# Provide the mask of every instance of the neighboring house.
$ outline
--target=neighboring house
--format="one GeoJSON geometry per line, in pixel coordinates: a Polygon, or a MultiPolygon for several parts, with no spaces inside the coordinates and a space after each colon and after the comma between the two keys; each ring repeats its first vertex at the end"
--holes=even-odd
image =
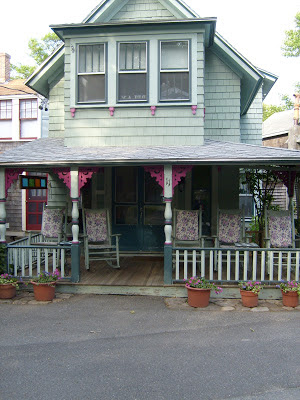
{"type": "MultiPolygon", "coordinates": [[[[287,110],[275,113],[265,120],[263,124],[262,135],[263,146],[286,148],[300,150],[300,137],[299,114],[299,95],[295,95],[296,98],[295,109],[287,110]],[[296,113],[298,108],[298,114],[296,113]]],[[[286,187],[282,183],[278,183],[274,192],[274,204],[283,209],[288,209],[289,203],[289,199],[286,187]]],[[[297,175],[296,182],[296,197],[299,196],[299,178],[297,175]]],[[[297,209],[299,210],[299,201],[297,201],[297,209]]],[[[299,211],[297,213],[299,216],[299,211]]]]}
{"type": "MultiPolygon", "coordinates": [[[[80,24],[52,25],[53,30],[64,42],[26,82],[29,87],[49,99],[49,137],[25,145],[20,149],[0,155],[0,193],[5,194],[4,177],[8,168],[15,169],[15,179],[23,170],[48,172],[51,185],[47,204],[64,204],[67,198],[72,205],[72,281],[80,280],[78,252],[79,208],[80,199],[89,208],[108,208],[111,214],[113,232],[122,234],[120,241],[121,250],[135,254],[153,254],[164,251],[164,284],[172,284],[172,209],[203,209],[203,235],[216,234],[218,209],[239,209],[239,169],[260,166],[299,166],[300,158],[297,152],[284,149],[271,149],[261,146],[262,124],[262,102],[276,81],[277,77],[254,66],[216,32],[216,18],[201,18],[181,0],[103,0],[80,24]]],[[[5,201],[0,206],[0,211],[5,214],[5,201]]],[[[1,241],[5,228],[0,226],[1,241]]]]}
{"type": "MultiPolygon", "coordinates": [[[[47,112],[40,109],[41,97],[33,90],[24,84],[25,79],[10,80],[10,56],[5,53],[0,53],[0,151],[4,152],[22,145],[42,136],[47,136],[48,129],[47,124],[47,112]]],[[[7,205],[7,216],[8,236],[19,236],[21,232],[32,228],[31,221],[38,219],[41,213],[38,209],[38,205],[41,198],[40,193],[27,193],[27,199],[24,198],[25,193],[18,188],[18,183],[14,183],[8,192],[7,205]]],[[[46,193],[43,193],[42,200],[46,202],[46,193]]],[[[40,230],[40,223],[35,228],[40,230]]]]}

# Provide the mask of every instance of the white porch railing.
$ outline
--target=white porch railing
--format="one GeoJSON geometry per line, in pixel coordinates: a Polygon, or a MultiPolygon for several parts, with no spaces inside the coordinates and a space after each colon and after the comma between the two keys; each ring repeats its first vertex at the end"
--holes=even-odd
{"type": "Polygon", "coordinates": [[[31,236],[31,239],[27,237],[21,239],[7,244],[7,262],[9,266],[13,268],[13,272],[14,276],[18,276],[23,278],[27,278],[37,276],[42,272],[53,272],[58,269],[62,278],[66,277],[66,251],[71,249],[69,245],[48,245],[44,243],[41,245],[36,244],[41,242],[42,238],[41,234],[31,236]]]}
{"type": "Polygon", "coordinates": [[[226,283],[235,282],[242,280],[258,280],[268,282],[273,282],[293,280],[299,281],[299,271],[300,249],[293,249],[289,248],[285,249],[245,248],[187,248],[173,248],[173,272],[174,270],[173,283],[180,282],[192,276],[200,276],[212,281],[218,281],[226,283]]]}

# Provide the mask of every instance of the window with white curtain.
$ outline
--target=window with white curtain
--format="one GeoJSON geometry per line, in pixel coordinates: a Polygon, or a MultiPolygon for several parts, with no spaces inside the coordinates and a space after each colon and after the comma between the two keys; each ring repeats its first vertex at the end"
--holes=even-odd
{"type": "Polygon", "coordinates": [[[183,40],[179,41],[160,41],[160,101],[179,101],[181,100],[186,101],[190,99],[190,68],[189,45],[189,40],[183,40]]]}
{"type": "Polygon", "coordinates": [[[12,100],[1,100],[0,103],[0,120],[11,120],[12,118],[12,100]]]}
{"type": "Polygon", "coordinates": [[[24,100],[20,100],[20,118],[21,120],[26,119],[37,119],[37,100],[35,99],[22,99],[24,100]]]}
{"type": "Polygon", "coordinates": [[[78,62],[77,66],[78,80],[78,102],[81,103],[106,102],[105,61],[105,43],[97,43],[99,44],[83,45],[78,45],[78,62]]]}
{"type": "Polygon", "coordinates": [[[119,43],[118,50],[118,58],[119,62],[118,69],[118,101],[123,102],[140,102],[147,101],[147,42],[130,42],[128,43],[119,43]]]}

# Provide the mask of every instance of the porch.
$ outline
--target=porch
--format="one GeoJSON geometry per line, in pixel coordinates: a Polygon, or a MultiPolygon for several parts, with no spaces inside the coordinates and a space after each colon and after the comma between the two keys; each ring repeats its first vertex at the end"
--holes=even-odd
{"type": "Polygon", "coordinates": [[[236,298],[240,295],[237,284],[238,280],[261,280],[268,289],[262,297],[275,299],[280,297],[280,292],[275,285],[282,280],[295,280],[299,281],[300,249],[280,249],[280,251],[273,249],[241,247],[237,249],[229,248],[172,248],[172,269],[168,268],[169,264],[165,259],[163,254],[120,254],[120,269],[114,269],[104,261],[91,261],[89,270],[85,269],[84,256],[80,257],[79,275],[77,280],[71,279],[74,274],[71,265],[71,256],[70,245],[48,246],[42,248],[34,245],[28,246],[25,238],[16,242],[8,244],[8,263],[14,270],[15,275],[21,276],[27,280],[43,271],[51,272],[58,268],[63,278],[59,283],[58,291],[70,293],[152,295],[174,297],[186,297],[186,291],[184,287],[184,280],[195,275],[202,276],[223,286],[224,290],[222,297],[227,298],[236,298]],[[171,275],[170,283],[165,283],[167,275],[171,275]]]}

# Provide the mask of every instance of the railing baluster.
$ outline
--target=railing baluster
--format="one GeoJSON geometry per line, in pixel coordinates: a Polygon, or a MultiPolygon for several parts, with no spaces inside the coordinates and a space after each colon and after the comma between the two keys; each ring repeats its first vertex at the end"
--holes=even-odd
{"type": "Polygon", "coordinates": [[[278,281],[281,281],[282,277],[282,251],[279,251],[278,256],[278,281]]]}
{"type": "Polygon", "coordinates": [[[203,249],[201,252],[201,277],[204,277],[205,275],[205,252],[203,249]]]}
{"type": "Polygon", "coordinates": [[[187,279],[187,269],[188,271],[187,267],[188,255],[187,250],[184,250],[184,279],[187,279]]]}
{"type": "Polygon", "coordinates": [[[222,280],[222,250],[219,250],[218,253],[218,280],[222,280]]]}
{"type": "Polygon", "coordinates": [[[245,282],[248,278],[248,259],[247,261],[248,252],[246,251],[244,251],[244,262],[243,275],[243,279],[245,282]]]}
{"type": "Polygon", "coordinates": [[[45,264],[45,272],[47,272],[48,274],[49,270],[49,258],[48,260],[49,253],[49,249],[45,248],[44,250],[45,264]]]}
{"type": "Polygon", "coordinates": [[[192,257],[193,255],[192,264],[192,275],[195,276],[197,275],[196,270],[196,250],[193,250],[192,257]]]}
{"type": "Polygon", "coordinates": [[[262,251],[261,256],[261,281],[264,281],[265,279],[265,271],[266,253],[265,251],[262,251]]]}
{"type": "Polygon", "coordinates": [[[32,276],[32,249],[29,249],[28,255],[29,271],[29,276],[32,276]]]}
{"type": "Polygon", "coordinates": [[[227,252],[227,280],[230,281],[231,269],[231,252],[229,249],[227,252]]]}
{"type": "Polygon", "coordinates": [[[37,275],[39,275],[41,271],[41,249],[39,248],[37,248],[37,275]]]}
{"type": "Polygon", "coordinates": [[[175,266],[176,264],[175,268],[176,268],[175,272],[176,280],[179,280],[179,250],[176,250],[176,259],[175,264],[176,262],[175,266]]]}
{"type": "Polygon", "coordinates": [[[253,280],[257,280],[257,251],[253,251],[252,256],[253,254],[253,264],[252,262],[253,268],[253,280]]]}
{"type": "Polygon", "coordinates": [[[60,252],[61,256],[61,266],[60,264],[61,277],[64,278],[65,274],[65,251],[63,248],[60,252]]]}
{"type": "Polygon", "coordinates": [[[296,251],[296,258],[295,273],[295,280],[298,281],[299,281],[299,251],[296,251]]]}
{"type": "Polygon", "coordinates": [[[269,252],[270,257],[268,258],[270,258],[269,265],[269,280],[273,280],[273,271],[274,263],[273,265],[274,261],[274,252],[272,251],[269,252]]]}
{"type": "Polygon", "coordinates": [[[21,249],[21,266],[22,276],[25,276],[25,249],[21,249]]]}
{"type": "Polygon", "coordinates": [[[235,280],[238,281],[239,279],[239,252],[237,249],[235,256],[235,280]]]}
{"type": "Polygon", "coordinates": [[[209,266],[210,264],[209,275],[209,280],[213,280],[213,276],[214,260],[214,251],[212,250],[210,250],[210,262],[209,266]]]}
{"type": "Polygon", "coordinates": [[[287,265],[287,280],[290,281],[291,279],[291,253],[289,250],[288,254],[287,265]]]}

